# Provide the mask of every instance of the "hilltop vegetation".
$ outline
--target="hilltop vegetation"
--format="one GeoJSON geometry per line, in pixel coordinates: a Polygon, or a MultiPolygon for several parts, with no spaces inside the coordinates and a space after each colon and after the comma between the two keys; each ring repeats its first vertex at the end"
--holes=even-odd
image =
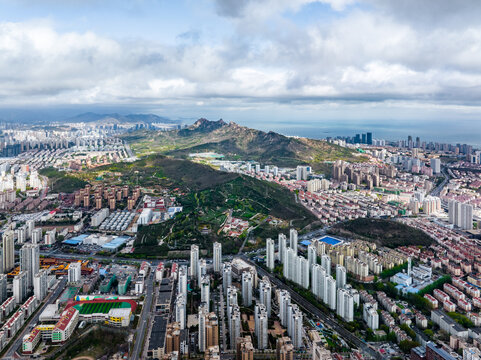
{"type": "Polygon", "coordinates": [[[151,155],[142,158],[137,161],[129,163],[119,163],[98,167],[89,171],[84,175],[88,180],[93,181],[98,178],[116,184],[139,185],[143,187],[150,187],[161,186],[170,188],[175,187],[183,188],[186,190],[200,190],[218,185],[232,180],[238,176],[236,174],[218,171],[208,166],[184,160],[174,159],[159,155],[151,155]]]}
{"type": "Polygon", "coordinates": [[[59,171],[54,168],[50,167],[39,170],[39,174],[48,177],[48,185],[52,192],[65,193],[70,193],[85,186],[87,182],[79,178],[68,173],[59,171]]]}
{"type": "Polygon", "coordinates": [[[131,148],[138,154],[144,154],[159,153],[171,155],[180,158],[186,158],[189,153],[213,151],[224,154],[227,159],[255,160],[265,164],[275,164],[279,166],[292,167],[301,164],[310,164],[314,169],[323,168],[325,161],[343,160],[355,162],[366,159],[352,150],[322,141],[304,138],[292,138],[273,132],[265,132],[240,126],[235,123],[226,123],[222,120],[216,121],[211,121],[204,119],[200,119],[190,127],[184,129],[164,132],[160,131],[139,131],[126,134],[123,138],[131,144],[131,148]]]}
{"type": "MultiPolygon", "coordinates": [[[[262,181],[242,175],[217,171],[208,166],[184,160],[167,158],[159,155],[153,155],[132,163],[121,163],[101,167],[87,173],[90,180],[100,177],[113,183],[129,183],[144,186],[161,186],[181,189],[178,200],[185,210],[175,218],[159,224],[139,228],[136,244],[136,254],[159,256],[168,256],[169,252],[187,250],[191,243],[198,243],[201,247],[210,249],[213,241],[222,241],[225,253],[236,252],[243,241],[243,238],[228,238],[219,230],[229,215],[247,220],[259,213],[264,220],[269,215],[301,229],[316,222],[315,217],[301,205],[295,202],[294,194],[276,184],[262,181]]],[[[261,225],[266,226],[262,220],[261,225]]]]}
{"type": "Polygon", "coordinates": [[[420,230],[398,222],[393,220],[366,218],[361,218],[336,224],[331,230],[331,233],[345,237],[357,238],[374,242],[379,245],[394,248],[400,246],[419,245],[424,246],[428,246],[433,243],[433,239],[429,236],[420,230]]]}

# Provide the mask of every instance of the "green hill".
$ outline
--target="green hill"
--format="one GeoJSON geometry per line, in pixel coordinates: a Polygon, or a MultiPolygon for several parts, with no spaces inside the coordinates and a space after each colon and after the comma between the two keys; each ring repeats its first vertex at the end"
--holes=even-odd
{"type": "Polygon", "coordinates": [[[393,220],[366,218],[360,218],[355,220],[339,223],[333,226],[330,231],[333,234],[346,237],[355,238],[376,242],[378,245],[393,248],[400,246],[419,245],[424,246],[428,246],[433,243],[433,239],[422,231],[393,220]]]}
{"type": "MultiPolygon", "coordinates": [[[[208,166],[186,160],[169,158],[159,155],[152,155],[132,163],[120,163],[97,168],[88,173],[91,181],[99,177],[110,183],[140,185],[144,187],[160,187],[179,188],[178,197],[184,211],[173,219],[159,224],[141,227],[137,236],[135,253],[131,256],[157,256],[166,257],[170,254],[189,249],[191,243],[195,243],[206,249],[211,249],[214,241],[222,242],[225,253],[235,253],[243,242],[243,238],[228,238],[219,230],[229,215],[251,221],[251,226],[267,230],[273,227],[265,222],[267,215],[283,221],[285,230],[291,225],[301,230],[320,225],[309,211],[295,201],[294,194],[279,185],[259,180],[243,175],[218,171],[208,166]],[[257,214],[256,221],[251,219],[257,214]],[[162,238],[163,244],[158,246],[162,238]]],[[[177,254],[171,257],[182,256],[177,254]]]]}
{"type": "Polygon", "coordinates": [[[130,143],[133,150],[139,154],[160,153],[182,158],[187,157],[189,153],[212,151],[224,154],[227,159],[255,160],[265,164],[271,163],[280,166],[295,166],[301,164],[309,164],[315,169],[323,168],[323,162],[328,161],[343,160],[355,162],[365,160],[360,154],[348,149],[320,140],[288,137],[274,132],[265,132],[241,126],[233,122],[227,123],[222,120],[216,121],[211,121],[204,119],[200,119],[191,126],[184,129],[164,132],[160,131],[138,131],[124,135],[124,139],[130,143]]]}

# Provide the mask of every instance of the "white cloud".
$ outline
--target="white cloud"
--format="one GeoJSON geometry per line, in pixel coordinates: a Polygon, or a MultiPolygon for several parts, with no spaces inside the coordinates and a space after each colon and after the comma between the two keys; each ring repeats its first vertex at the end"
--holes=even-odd
{"type": "MultiPolygon", "coordinates": [[[[319,0],[343,14],[338,18],[306,25],[295,23],[282,15],[286,11],[297,11],[313,0],[272,0],[246,1],[240,2],[222,2],[233,30],[215,45],[201,38],[191,42],[180,41],[178,46],[150,42],[140,39],[133,41],[114,39],[91,32],[60,32],[49,22],[0,23],[0,105],[37,104],[131,104],[189,103],[196,106],[220,106],[251,107],[257,102],[302,102],[303,106],[321,101],[338,104],[348,101],[367,101],[371,107],[378,102],[398,101],[401,105],[411,101],[440,104],[481,106],[481,25],[475,22],[451,27],[418,25],[414,20],[408,21],[406,14],[415,12],[416,7],[412,1],[409,7],[398,9],[394,2],[382,3],[370,0],[371,8],[350,8],[354,0],[319,0]],[[391,13],[395,8],[403,14],[391,13]]],[[[465,13],[468,9],[461,9],[455,13],[465,13]]]]}

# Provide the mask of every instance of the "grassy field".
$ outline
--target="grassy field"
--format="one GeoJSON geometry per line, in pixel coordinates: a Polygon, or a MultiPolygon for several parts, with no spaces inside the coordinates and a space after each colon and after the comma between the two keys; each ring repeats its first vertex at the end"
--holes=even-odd
{"type": "Polygon", "coordinates": [[[366,218],[359,218],[351,221],[340,223],[331,228],[331,232],[336,235],[348,237],[358,238],[375,242],[379,245],[394,248],[400,246],[417,245],[424,246],[428,246],[433,243],[433,239],[423,232],[419,230],[393,220],[376,219],[366,218]]]}

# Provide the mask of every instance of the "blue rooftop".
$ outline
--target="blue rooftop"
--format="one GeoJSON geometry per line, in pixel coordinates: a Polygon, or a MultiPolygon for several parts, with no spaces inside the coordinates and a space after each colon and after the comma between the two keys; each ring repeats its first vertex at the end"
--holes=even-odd
{"type": "Polygon", "coordinates": [[[307,246],[311,244],[311,242],[307,240],[304,240],[299,243],[302,245],[307,246]]]}
{"type": "Polygon", "coordinates": [[[82,243],[89,235],[87,234],[81,234],[83,235],[79,235],[70,239],[65,240],[62,242],[63,244],[72,245],[78,245],[82,243]]]}
{"type": "Polygon", "coordinates": [[[334,246],[339,244],[343,242],[343,241],[330,236],[324,236],[318,240],[321,241],[327,244],[332,245],[334,246]]]}
{"type": "Polygon", "coordinates": [[[122,237],[120,236],[115,238],[111,241],[110,242],[103,245],[102,248],[109,250],[114,250],[116,249],[125,243],[130,238],[126,237],[122,237]]]}

